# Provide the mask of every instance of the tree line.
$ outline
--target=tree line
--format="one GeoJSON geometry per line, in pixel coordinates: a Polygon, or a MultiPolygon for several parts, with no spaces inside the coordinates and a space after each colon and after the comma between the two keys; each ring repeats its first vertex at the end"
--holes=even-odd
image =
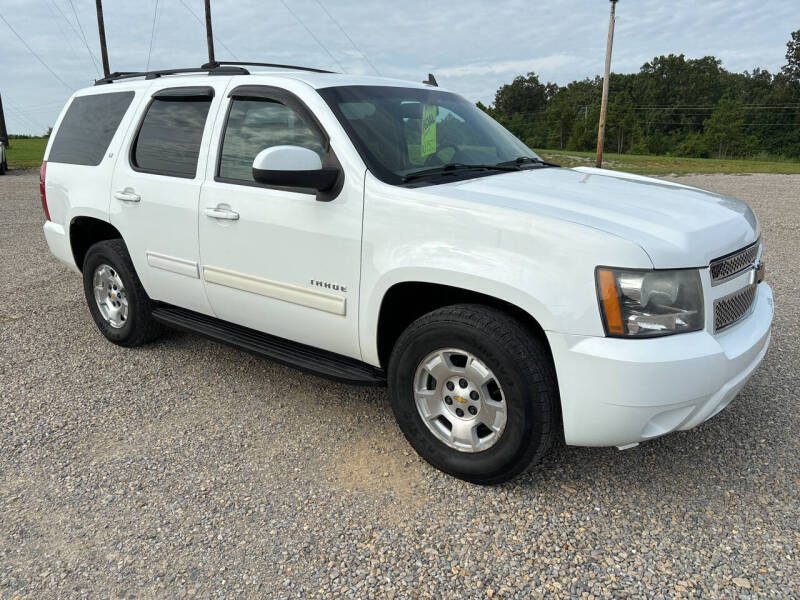
{"type": "MultiPolygon", "coordinates": [[[[610,91],[604,147],[605,152],[703,157],[736,158],[767,156],[800,159],[800,30],[796,30],[787,44],[786,64],[776,75],[757,67],[753,72],[734,73],[723,68],[720,60],[712,56],[693,59],[680,55],[659,56],[644,64],[638,73],[623,74],[611,73],[609,80],[610,91]]],[[[590,151],[596,148],[602,81],[600,76],[572,82],[564,86],[543,82],[532,72],[498,88],[492,107],[477,104],[531,147],[590,151]]]]}

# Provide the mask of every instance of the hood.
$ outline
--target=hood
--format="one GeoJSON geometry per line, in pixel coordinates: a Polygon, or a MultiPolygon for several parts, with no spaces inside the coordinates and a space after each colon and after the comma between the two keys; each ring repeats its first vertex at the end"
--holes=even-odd
{"type": "Polygon", "coordinates": [[[734,251],[754,241],[759,235],[757,220],[749,207],[739,200],[688,186],[636,175],[590,168],[539,168],[507,173],[424,188],[426,193],[456,201],[477,202],[576,223],[608,232],[637,244],[648,254],[655,268],[706,267],[711,260],[734,251]]]}

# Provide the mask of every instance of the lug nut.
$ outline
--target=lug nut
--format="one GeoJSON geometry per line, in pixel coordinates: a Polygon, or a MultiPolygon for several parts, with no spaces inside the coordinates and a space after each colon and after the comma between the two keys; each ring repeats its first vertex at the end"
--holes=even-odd
{"type": "Polygon", "coordinates": [[[451,397],[450,396],[446,396],[445,399],[445,403],[449,405],[451,405],[453,401],[451,397]]]}
{"type": "Polygon", "coordinates": [[[468,412],[472,415],[476,415],[477,413],[477,408],[474,406],[469,406],[468,408],[468,412]]]}
{"type": "Polygon", "coordinates": [[[452,381],[448,381],[446,384],[447,389],[451,391],[454,390],[454,386],[455,387],[452,381]]]}
{"type": "Polygon", "coordinates": [[[466,388],[468,387],[468,383],[466,379],[462,378],[459,380],[459,384],[461,388],[466,388]]]}
{"type": "Polygon", "coordinates": [[[470,398],[473,400],[478,400],[479,396],[478,392],[473,390],[473,391],[470,392],[470,398]]]}
{"type": "Polygon", "coordinates": [[[457,408],[456,411],[456,413],[458,417],[462,417],[464,416],[464,412],[461,408],[457,408]]]}

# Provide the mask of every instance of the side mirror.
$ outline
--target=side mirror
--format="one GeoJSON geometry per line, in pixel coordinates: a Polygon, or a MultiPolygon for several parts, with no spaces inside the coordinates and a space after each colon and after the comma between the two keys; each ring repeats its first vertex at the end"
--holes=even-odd
{"type": "Polygon", "coordinates": [[[270,185],[313,189],[319,191],[326,191],[332,189],[339,177],[340,169],[332,167],[323,167],[321,160],[317,153],[307,148],[296,146],[285,145],[270,147],[258,153],[253,162],[252,168],[255,181],[270,185]]]}

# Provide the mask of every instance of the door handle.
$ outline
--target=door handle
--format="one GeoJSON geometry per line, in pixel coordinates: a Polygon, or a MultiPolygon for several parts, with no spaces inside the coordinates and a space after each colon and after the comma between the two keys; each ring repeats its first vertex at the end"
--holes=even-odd
{"type": "Polygon", "coordinates": [[[239,220],[239,213],[227,208],[218,207],[214,208],[210,207],[204,210],[205,215],[211,218],[223,220],[239,220]]]}
{"type": "Polygon", "coordinates": [[[134,189],[127,187],[122,190],[115,191],[113,195],[115,199],[125,202],[138,202],[141,200],[141,196],[135,193],[134,189]]]}

